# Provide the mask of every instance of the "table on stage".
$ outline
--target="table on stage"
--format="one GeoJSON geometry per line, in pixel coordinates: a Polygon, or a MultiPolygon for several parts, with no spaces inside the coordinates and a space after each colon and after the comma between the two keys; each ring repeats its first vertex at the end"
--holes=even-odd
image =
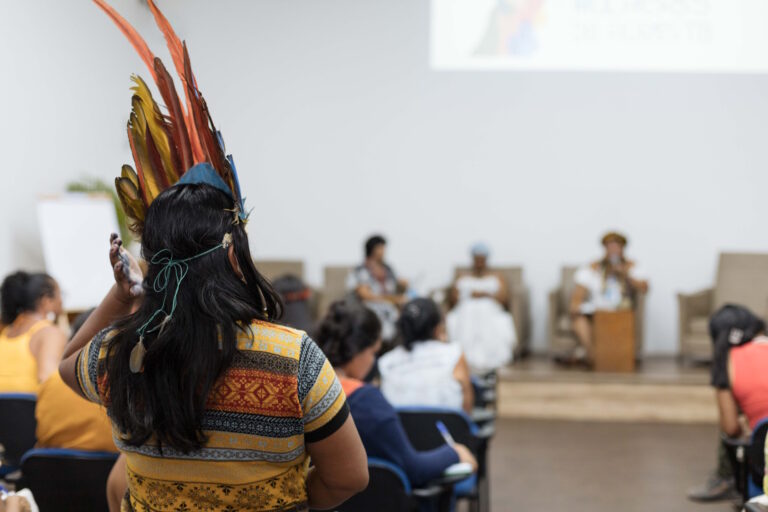
{"type": "Polygon", "coordinates": [[[635,316],[633,310],[621,310],[619,311],[599,311],[595,313],[593,322],[594,358],[594,371],[617,372],[635,372],[636,349],[635,330],[635,316]]]}

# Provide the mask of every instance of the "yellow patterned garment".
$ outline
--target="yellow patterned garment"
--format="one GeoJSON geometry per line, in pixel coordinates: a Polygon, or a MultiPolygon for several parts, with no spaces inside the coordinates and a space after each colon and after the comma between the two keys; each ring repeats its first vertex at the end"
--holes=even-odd
{"type": "MultiPolygon", "coordinates": [[[[202,427],[208,440],[201,450],[184,454],[164,446],[162,456],[154,445],[129,446],[121,442],[118,432],[113,433],[118,448],[126,454],[129,491],[122,510],[151,511],[307,511],[306,475],[309,462],[304,443],[322,440],[342,426],[349,413],[343,390],[331,366],[318,346],[303,332],[265,322],[254,321],[249,333],[238,333],[238,352],[231,367],[224,373],[210,393],[202,427]]],[[[79,386],[90,400],[101,403],[104,399],[106,348],[115,331],[107,329],[98,334],[80,353],[77,366],[79,386]]]]}

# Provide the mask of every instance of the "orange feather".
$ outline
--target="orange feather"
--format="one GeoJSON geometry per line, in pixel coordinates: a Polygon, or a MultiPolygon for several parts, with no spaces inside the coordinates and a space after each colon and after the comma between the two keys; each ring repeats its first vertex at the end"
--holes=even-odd
{"type": "Polygon", "coordinates": [[[155,72],[153,66],[154,56],[143,39],[131,25],[110,6],[103,0],[93,0],[113,21],[123,33],[135,49],[150,71],[154,80],[156,80],[155,72]]]}

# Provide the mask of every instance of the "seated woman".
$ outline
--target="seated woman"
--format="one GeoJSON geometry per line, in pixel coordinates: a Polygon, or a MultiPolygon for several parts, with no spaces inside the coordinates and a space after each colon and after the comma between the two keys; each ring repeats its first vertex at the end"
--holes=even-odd
{"type": "MultiPolygon", "coordinates": [[[[58,372],[54,372],[40,387],[35,409],[37,446],[41,448],[60,448],[80,450],[118,452],[112,437],[111,425],[105,409],[84,399],[66,385],[58,372]]],[[[90,311],[78,316],[72,325],[71,338],[75,335],[89,315],[90,311]]]]}
{"type": "Polygon", "coordinates": [[[503,366],[511,360],[516,339],[516,333],[513,317],[503,308],[508,299],[507,287],[504,278],[488,268],[489,248],[483,244],[477,244],[471,248],[473,264],[471,273],[461,276],[454,282],[451,292],[451,302],[456,305],[447,316],[448,338],[461,347],[472,370],[480,374],[503,366]]]}
{"type": "Polygon", "coordinates": [[[731,348],[728,354],[728,366],[729,388],[716,390],[721,431],[731,437],[740,437],[743,433],[742,426],[739,421],[740,412],[743,413],[751,431],[762,420],[768,418],[768,365],[768,336],[760,334],[750,342],[731,348]]]}
{"type": "MultiPolygon", "coordinates": [[[[768,418],[768,374],[765,370],[768,366],[768,336],[760,334],[750,342],[731,348],[728,354],[728,377],[730,385],[727,389],[717,389],[716,394],[718,407],[720,430],[729,437],[739,437],[748,433],[754,429],[760,421],[768,418]],[[740,421],[740,413],[745,416],[748,424],[748,431],[743,427],[740,421]]],[[[764,492],[768,494],[768,478],[764,483],[764,492]]],[[[766,454],[768,454],[768,444],[766,444],[766,454]]]]}
{"type": "Polygon", "coordinates": [[[403,345],[397,347],[380,358],[378,364],[381,377],[381,390],[388,401],[395,406],[407,406],[411,405],[447,407],[471,412],[474,400],[469,368],[459,346],[447,343],[445,326],[440,309],[432,299],[415,299],[405,305],[399,320],[399,324],[403,345]]]}
{"type": "Polygon", "coordinates": [[[574,277],[575,284],[571,297],[569,306],[572,330],[579,344],[568,354],[559,354],[554,358],[557,363],[565,365],[577,364],[591,366],[592,362],[593,340],[592,319],[596,311],[612,311],[633,309],[637,293],[646,293],[650,285],[643,271],[635,261],[626,258],[625,251],[628,241],[627,237],[618,232],[608,232],[601,240],[605,252],[602,259],[578,269],[574,277]]]}
{"type": "Polygon", "coordinates": [[[386,263],[386,241],[381,235],[374,235],[365,242],[365,261],[353,270],[347,278],[347,289],[377,315],[382,325],[382,338],[384,342],[392,342],[397,334],[396,324],[399,313],[399,307],[407,301],[405,294],[398,293],[398,289],[405,289],[408,285],[407,281],[398,278],[390,265],[386,263]]]}
{"type": "Polygon", "coordinates": [[[62,311],[61,295],[58,285],[54,279],[43,273],[30,274],[20,271],[6,277],[0,288],[0,302],[2,314],[2,323],[7,325],[0,333],[0,392],[37,393],[40,384],[55,373],[66,344],[66,335],[52,323],[62,311]]]}
{"type": "Polygon", "coordinates": [[[366,450],[368,456],[387,460],[402,468],[413,485],[418,486],[441,476],[446,468],[457,462],[468,462],[476,468],[476,461],[469,449],[462,445],[452,447],[447,444],[432,451],[420,452],[413,448],[394,409],[376,387],[362,382],[372,367],[381,344],[381,325],[376,314],[364,307],[337,301],[331,307],[319,328],[317,339],[320,346],[333,366],[346,393],[351,413],[366,450]]]}

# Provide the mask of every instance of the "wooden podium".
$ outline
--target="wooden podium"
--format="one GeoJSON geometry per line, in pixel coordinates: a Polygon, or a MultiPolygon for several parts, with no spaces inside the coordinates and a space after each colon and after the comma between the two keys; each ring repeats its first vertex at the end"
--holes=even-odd
{"type": "Polygon", "coordinates": [[[595,371],[614,372],[634,372],[636,352],[634,311],[630,310],[620,311],[600,311],[596,312],[593,319],[594,361],[594,367],[595,371]]]}

